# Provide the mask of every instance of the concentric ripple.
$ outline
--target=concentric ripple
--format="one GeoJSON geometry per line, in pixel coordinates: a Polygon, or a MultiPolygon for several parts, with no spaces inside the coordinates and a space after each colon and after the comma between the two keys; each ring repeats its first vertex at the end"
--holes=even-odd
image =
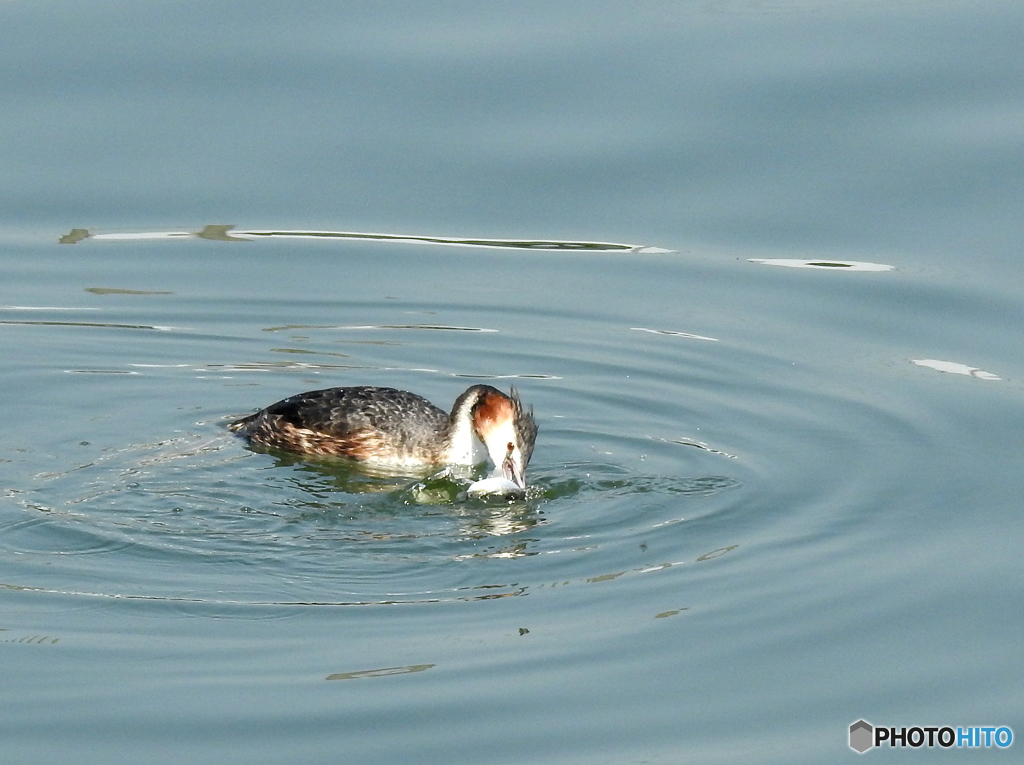
{"type": "MultiPolygon", "coordinates": [[[[12,316],[21,332],[36,331],[82,352],[48,382],[54,401],[70,377],[96,416],[79,424],[90,436],[81,442],[52,433],[3,454],[12,479],[0,481],[7,498],[0,520],[0,550],[12,562],[0,581],[7,588],[93,599],[146,599],[171,602],[197,612],[263,619],[267,608],[428,603],[519,597],[558,587],[590,586],[629,576],[649,581],[744,550],[774,536],[790,539],[822,527],[867,522],[859,514],[875,494],[898,495],[906,456],[899,450],[878,451],[876,444],[926,444],[939,438],[898,413],[913,410],[874,378],[821,385],[825,366],[752,341],[735,321],[708,312],[699,323],[659,316],[596,314],[535,306],[448,305],[406,299],[399,308],[387,303],[320,305],[299,300],[253,308],[228,298],[197,313],[188,302],[152,321],[145,310],[130,311],[130,322],[102,310],[87,324],[12,316]],[[372,475],[348,465],[251,450],[223,428],[228,418],[300,390],[340,384],[388,384],[452,400],[471,379],[513,380],[536,411],[541,430],[524,500],[469,499],[463,482],[419,476],[372,475]],[[192,329],[118,336],[127,352],[90,361],[113,327],[187,326],[192,329]]],[[[153,296],[102,292],[100,299],[151,301],[153,296]]]]}

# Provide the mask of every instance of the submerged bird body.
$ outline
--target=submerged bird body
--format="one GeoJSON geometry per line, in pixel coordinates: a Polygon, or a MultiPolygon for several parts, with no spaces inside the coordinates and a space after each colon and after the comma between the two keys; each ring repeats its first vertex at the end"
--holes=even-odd
{"type": "Polygon", "coordinates": [[[416,469],[447,465],[473,465],[489,457],[505,477],[525,489],[525,470],[531,455],[538,430],[531,410],[524,409],[514,388],[509,396],[488,385],[473,385],[457,398],[450,415],[417,394],[391,388],[362,386],[315,390],[286,398],[254,414],[231,423],[228,428],[255,444],[306,454],[344,457],[381,468],[416,469]]]}

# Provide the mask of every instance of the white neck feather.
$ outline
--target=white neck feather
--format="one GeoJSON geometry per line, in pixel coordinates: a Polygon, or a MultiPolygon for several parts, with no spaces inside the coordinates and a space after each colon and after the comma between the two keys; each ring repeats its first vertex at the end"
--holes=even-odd
{"type": "Polygon", "coordinates": [[[447,457],[447,463],[451,465],[474,465],[486,460],[487,452],[484,446],[474,432],[472,425],[468,417],[456,421],[455,426],[451,432],[449,439],[449,445],[447,457]]]}

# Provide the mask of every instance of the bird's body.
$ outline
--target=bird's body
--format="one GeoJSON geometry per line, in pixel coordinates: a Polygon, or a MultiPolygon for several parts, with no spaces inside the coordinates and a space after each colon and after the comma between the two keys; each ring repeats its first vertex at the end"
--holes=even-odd
{"type": "Polygon", "coordinates": [[[450,415],[417,394],[386,387],[358,386],[311,391],[286,398],[254,414],[231,423],[228,428],[255,444],[306,454],[345,457],[377,468],[416,469],[437,466],[474,465],[489,457],[505,477],[525,489],[525,473],[538,431],[531,410],[524,409],[514,389],[509,396],[488,385],[473,385],[457,398],[450,415]]]}

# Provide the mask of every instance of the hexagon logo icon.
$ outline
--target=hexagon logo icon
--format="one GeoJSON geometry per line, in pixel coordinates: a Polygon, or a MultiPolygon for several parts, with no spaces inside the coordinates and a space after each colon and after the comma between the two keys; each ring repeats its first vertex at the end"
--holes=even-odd
{"type": "Polygon", "coordinates": [[[861,719],[850,725],[849,730],[849,746],[861,755],[873,747],[873,726],[867,721],[861,719]]]}

